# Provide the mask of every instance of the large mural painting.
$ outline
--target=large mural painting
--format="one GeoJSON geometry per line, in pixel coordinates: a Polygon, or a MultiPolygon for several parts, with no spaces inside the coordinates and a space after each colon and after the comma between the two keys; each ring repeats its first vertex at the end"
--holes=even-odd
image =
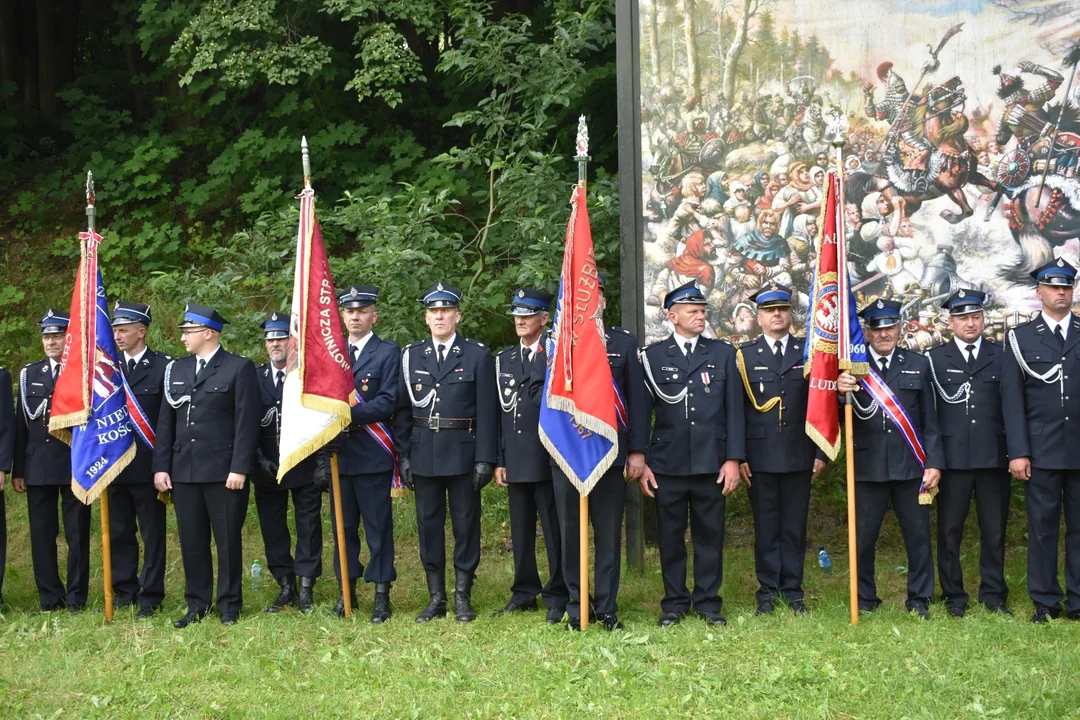
{"type": "Polygon", "coordinates": [[[1080,3],[1069,0],[633,0],[638,2],[646,341],[658,339],[670,332],[661,309],[665,292],[693,278],[707,292],[709,334],[742,340],[759,334],[749,297],[766,282],[780,282],[798,291],[797,323],[804,323],[825,172],[834,156],[823,135],[831,113],[842,113],[850,125],[842,154],[851,273],[861,300],[885,295],[904,299],[905,345],[922,349],[940,340],[946,318],[937,310],[942,299],[957,288],[977,288],[990,293],[989,333],[999,336],[1037,308],[1028,271],[1057,256],[1080,267],[1080,84],[1075,77],[1080,41],[1080,3]]]}

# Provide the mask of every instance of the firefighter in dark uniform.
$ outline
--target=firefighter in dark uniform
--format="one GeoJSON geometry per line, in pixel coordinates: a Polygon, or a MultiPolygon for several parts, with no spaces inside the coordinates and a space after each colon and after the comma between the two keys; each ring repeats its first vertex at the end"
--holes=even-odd
{"type": "Polygon", "coordinates": [[[551,472],[550,457],[539,438],[539,410],[524,394],[534,365],[545,363],[544,344],[552,294],[531,288],[520,288],[510,304],[519,343],[505,349],[496,356],[495,365],[501,411],[499,457],[495,471],[495,482],[508,491],[511,537],[515,572],[509,602],[496,615],[537,609],[536,596],[541,595],[547,610],[547,623],[556,624],[562,620],[569,597],[561,566],[562,540],[558,523],[551,472]],[[536,562],[536,524],[538,514],[546,546],[549,572],[548,583],[542,586],[536,562]]]}
{"type": "Polygon", "coordinates": [[[854,454],[856,487],[855,498],[859,611],[866,613],[873,612],[882,603],[876,592],[875,572],[876,544],[885,515],[891,505],[899,523],[905,546],[908,564],[906,608],[924,619],[929,619],[929,604],[934,594],[934,577],[928,504],[921,502],[921,490],[930,491],[936,488],[945,466],[928,360],[923,356],[897,347],[900,333],[900,302],[881,299],[872,302],[860,312],[868,342],[870,367],[894,393],[926,451],[923,467],[900,431],[850,373],[842,372],[837,380],[840,394],[854,393],[854,454]]]}
{"type": "MultiPolygon", "coordinates": [[[[594,578],[589,599],[592,616],[608,631],[622,630],[624,626],[618,618],[617,598],[621,577],[622,532],[627,482],[639,481],[645,469],[645,456],[650,424],[649,401],[635,336],[618,326],[605,326],[606,351],[617,394],[618,418],[617,455],[610,468],[597,482],[589,494],[589,517],[593,531],[594,553],[594,578]]],[[[562,556],[563,574],[571,596],[567,606],[568,630],[580,631],[580,494],[578,488],[552,460],[553,483],[563,549],[562,556]]],[[[529,390],[534,405],[539,408],[542,401],[545,367],[534,363],[529,390]]],[[[598,274],[601,313],[606,307],[605,278],[598,274]]]]}
{"type": "Polygon", "coordinates": [[[725,625],[720,591],[727,496],[739,486],[739,465],[745,458],[745,427],[742,390],[734,349],[729,342],[704,337],[706,299],[692,281],[667,293],[663,303],[675,332],[668,338],[650,345],[642,353],[641,362],[653,401],[655,423],[647,455],[647,466],[640,482],[643,493],[656,499],[658,543],[665,596],[661,602],[660,626],[668,628],[692,610],[709,624],[725,625]],[[692,594],[686,586],[687,554],[685,538],[689,516],[694,554],[694,588],[692,594]]]}
{"type": "Polygon", "coordinates": [[[480,527],[481,489],[491,481],[498,452],[498,406],[492,355],[484,344],[458,335],[460,291],[440,282],[422,296],[431,337],[408,345],[402,353],[399,410],[395,418],[395,434],[399,448],[402,481],[415,492],[421,559],[427,578],[430,602],[415,620],[419,623],[446,616],[445,565],[445,518],[448,503],[454,538],[455,597],[454,604],[456,620],[469,623],[476,618],[471,602],[471,589],[480,557],[480,527]]]}
{"type": "MultiPolygon", "coordinates": [[[[378,287],[351,284],[338,298],[346,328],[356,394],[364,401],[352,406],[351,424],[340,440],[339,465],[349,576],[352,583],[352,599],[356,601],[355,583],[360,576],[375,586],[371,623],[378,624],[388,621],[392,613],[390,602],[391,584],[395,579],[392,493],[393,478],[396,470],[391,425],[399,395],[400,349],[396,343],[379,337],[372,329],[378,318],[378,287]],[[361,563],[359,529],[362,518],[370,558],[366,570],[361,563]]],[[[339,604],[334,609],[335,614],[344,616],[344,600],[339,595],[339,604]]],[[[338,554],[334,553],[335,571],[339,573],[338,554]]]]}
{"type": "Polygon", "coordinates": [[[250,359],[224,350],[220,345],[220,333],[226,322],[216,310],[189,302],[180,326],[188,356],[170,362],[165,373],[164,400],[158,422],[154,459],[155,485],[160,492],[171,492],[176,514],[184,572],[188,612],[172,624],[179,629],[201,620],[215,603],[223,626],[237,623],[242,606],[243,572],[242,529],[246,517],[250,490],[247,478],[254,464],[260,429],[260,392],[255,367],[250,359]],[[212,532],[219,560],[216,604],[214,598],[213,565],[210,544],[212,532]]]}
{"type": "MultiPolygon", "coordinates": [[[[139,606],[135,619],[149,619],[163,602],[166,565],[166,506],[158,498],[152,471],[153,449],[136,436],[136,456],[108,488],[113,589],[117,607],[139,606]],[[136,535],[141,536],[143,548],[143,567],[139,574],[139,543],[136,535]]],[[[168,355],[151,350],[146,344],[146,333],[152,318],[150,305],[118,301],[113,310],[112,328],[124,377],[149,421],[156,424],[162,403],[165,367],[171,359],[168,355]]]]}
{"type": "Polygon", "coordinates": [[[0,606],[3,606],[3,585],[7,554],[6,510],[4,492],[8,477],[12,468],[16,432],[15,425],[14,402],[12,394],[12,380],[9,372],[0,366],[0,606]]]}
{"type": "Polygon", "coordinates": [[[261,398],[261,429],[252,476],[255,504],[266,554],[267,568],[281,589],[278,595],[264,612],[276,613],[288,606],[296,606],[304,614],[314,610],[313,591],[316,580],[322,573],[322,490],[314,482],[316,455],[310,455],[290,470],[278,482],[280,425],[290,318],[288,314],[273,312],[261,324],[269,361],[256,368],[261,398]],[[291,551],[291,538],[287,520],[290,493],[292,498],[296,531],[295,559],[291,551]]]}
{"type": "Polygon", "coordinates": [[[824,460],[817,456],[817,447],[805,431],[809,384],[803,373],[804,340],[791,336],[792,312],[791,306],[792,290],[772,282],[750,298],[757,306],[758,323],[764,332],[758,339],[741,344],[739,370],[745,391],[746,439],[746,462],[740,466],[742,480],[747,484],[754,520],[755,571],[760,586],[756,592],[757,614],[773,613],[776,601],[784,600],[795,614],[806,613],[802,583],[806,552],[808,515],[812,480],[825,466],[824,460]]]}
{"type": "Polygon", "coordinates": [[[960,557],[962,536],[974,494],[980,535],[980,584],[978,599],[991,611],[1009,614],[1006,605],[1008,590],[1004,577],[1005,535],[1009,508],[1011,479],[1007,471],[1001,389],[1004,359],[1003,346],[983,338],[985,294],[976,290],[962,289],[953,293],[941,306],[949,312],[953,339],[929,351],[931,375],[937,394],[937,412],[946,464],[937,500],[938,568],[942,599],[952,617],[963,617],[969,599],[964,587],[960,557]]]}
{"type": "Polygon", "coordinates": [[[13,466],[13,485],[16,492],[26,492],[32,557],[41,611],[53,611],[66,607],[73,612],[81,610],[87,601],[89,573],[90,508],[75,497],[71,489],[72,478],[69,449],[64,443],[50,435],[48,429],[52,395],[69,322],[69,314],[51,309],[39,320],[46,359],[25,366],[20,373],[13,466]],[[59,530],[57,512],[58,502],[62,513],[65,539],[68,548],[66,589],[59,576],[56,541],[59,530]]]}
{"type": "Polygon", "coordinates": [[[1080,425],[1080,318],[1071,312],[1076,268],[1058,258],[1031,273],[1038,283],[1036,292],[1043,308],[1037,318],[1014,329],[1007,336],[1001,391],[1010,474],[1024,483],[1028,531],[1027,581],[1029,594],[1035,606],[1032,622],[1043,623],[1059,616],[1063,599],[1068,618],[1080,620],[1080,453],[1073,452],[1080,425]],[[1060,519],[1064,511],[1066,592],[1058,581],[1058,551],[1060,519]]]}

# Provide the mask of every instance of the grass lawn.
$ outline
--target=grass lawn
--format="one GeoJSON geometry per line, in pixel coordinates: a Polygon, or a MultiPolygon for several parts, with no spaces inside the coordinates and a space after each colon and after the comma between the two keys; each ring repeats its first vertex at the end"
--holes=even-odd
{"type": "MultiPolygon", "coordinates": [[[[644,576],[625,575],[619,600],[627,631],[610,634],[595,626],[581,635],[543,624],[542,612],[495,619],[490,614],[506,602],[513,564],[503,545],[507,536],[505,494],[491,486],[485,490],[484,554],[473,600],[481,616],[470,626],[447,619],[417,627],[412,620],[427,598],[417,555],[411,499],[396,503],[398,580],[393,590],[396,615],[386,627],[368,625],[372,588],[360,585],[361,610],[350,622],[329,615],[337,590],[325,579],[317,586],[318,611],[306,617],[291,610],[272,618],[261,611],[274,595],[273,583],[245,593],[246,611],[239,624],[224,629],[214,617],[179,632],[169,622],[183,613],[183,584],[175,530],[170,535],[168,586],[164,612],[150,622],[135,622],[127,610],[111,626],[104,622],[99,544],[92,555],[91,608],[80,614],[31,614],[38,605],[29,555],[25,500],[8,489],[9,563],[4,592],[7,602],[0,620],[0,718],[137,717],[219,718],[223,717],[530,718],[552,717],[933,718],[1080,718],[1080,623],[1061,620],[1037,627],[1027,622],[1032,609],[1024,589],[1024,544],[1021,512],[1014,506],[1007,569],[1015,618],[992,616],[973,603],[965,620],[949,619],[938,604],[929,623],[903,612],[903,556],[894,519],[888,518],[878,559],[879,590],[886,606],[853,628],[848,623],[845,532],[836,498],[815,499],[810,542],[830,545],[836,570],[824,575],[809,556],[806,584],[811,615],[797,618],[782,608],[769,618],[754,617],[750,512],[744,492],[731,504],[723,591],[729,626],[714,629],[695,619],[664,631],[655,625],[662,588],[655,549],[649,551],[644,576]]],[[[964,556],[969,593],[977,589],[977,550],[971,518],[964,556]]],[[[263,555],[253,507],[245,529],[246,562],[263,555]]],[[[332,544],[326,532],[325,565],[330,576],[332,544]]],[[[94,535],[99,541],[98,507],[94,506],[94,535]]]]}

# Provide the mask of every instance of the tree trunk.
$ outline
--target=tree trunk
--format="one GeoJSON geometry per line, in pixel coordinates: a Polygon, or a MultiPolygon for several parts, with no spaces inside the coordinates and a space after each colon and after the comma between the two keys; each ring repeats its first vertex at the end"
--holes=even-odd
{"type": "Polygon", "coordinates": [[[687,62],[687,81],[691,97],[700,95],[700,88],[699,73],[696,55],[694,22],[693,21],[693,6],[694,0],[680,0],[679,7],[683,20],[683,31],[687,62]]]}
{"type": "Polygon", "coordinates": [[[21,12],[19,14],[21,55],[23,59],[22,66],[22,85],[23,105],[29,108],[37,109],[39,105],[38,84],[38,54],[36,10],[34,0],[25,0],[20,5],[21,12]]]}
{"type": "Polygon", "coordinates": [[[131,76],[131,83],[135,112],[135,119],[140,120],[148,116],[149,108],[146,102],[142,86],[138,80],[141,73],[139,65],[140,53],[138,46],[133,43],[126,43],[124,47],[125,63],[131,76]]]}
{"type": "Polygon", "coordinates": [[[658,13],[657,4],[658,0],[653,0],[650,4],[650,16],[649,35],[648,40],[651,59],[651,70],[653,78],[653,83],[656,88],[662,87],[661,68],[658,13]]]}
{"type": "Polygon", "coordinates": [[[742,0],[742,5],[736,28],[735,36],[725,58],[725,65],[722,83],[722,91],[729,104],[734,105],[736,74],[738,60],[746,44],[748,35],[748,24],[756,9],[756,0],[742,0]]]}
{"type": "MultiPolygon", "coordinates": [[[[19,48],[18,16],[14,0],[0,2],[0,84],[12,83],[17,86],[21,78],[21,66],[19,48]]],[[[6,104],[11,107],[11,100],[6,104]]]]}
{"type": "Polygon", "coordinates": [[[58,117],[58,102],[56,97],[57,83],[57,69],[56,28],[54,12],[54,0],[36,0],[38,59],[38,106],[41,119],[46,123],[51,124],[55,123],[58,117]]]}

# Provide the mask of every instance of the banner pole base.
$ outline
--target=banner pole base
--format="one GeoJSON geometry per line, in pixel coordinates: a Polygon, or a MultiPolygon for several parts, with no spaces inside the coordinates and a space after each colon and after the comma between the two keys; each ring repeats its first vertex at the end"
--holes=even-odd
{"type": "Polygon", "coordinates": [[[102,541],[103,575],[105,610],[105,618],[107,622],[112,622],[114,618],[114,598],[112,576],[111,547],[111,530],[109,514],[109,505],[108,488],[104,488],[100,495],[100,505],[102,541]]]}
{"type": "Polygon", "coordinates": [[[858,591],[857,546],[855,499],[855,477],[853,427],[853,409],[850,398],[845,405],[845,439],[847,467],[846,479],[847,499],[848,534],[849,593],[850,613],[851,625],[859,625],[858,591]]]}
{"type": "Polygon", "coordinates": [[[579,506],[579,585],[580,625],[582,630],[588,629],[589,625],[590,586],[589,581],[589,508],[588,495],[580,495],[579,506]]]}
{"type": "Polygon", "coordinates": [[[347,558],[347,552],[344,531],[344,525],[340,479],[337,453],[332,453],[330,457],[332,489],[334,504],[335,534],[341,578],[341,589],[344,605],[344,617],[351,617],[352,603],[352,597],[347,558]]]}

